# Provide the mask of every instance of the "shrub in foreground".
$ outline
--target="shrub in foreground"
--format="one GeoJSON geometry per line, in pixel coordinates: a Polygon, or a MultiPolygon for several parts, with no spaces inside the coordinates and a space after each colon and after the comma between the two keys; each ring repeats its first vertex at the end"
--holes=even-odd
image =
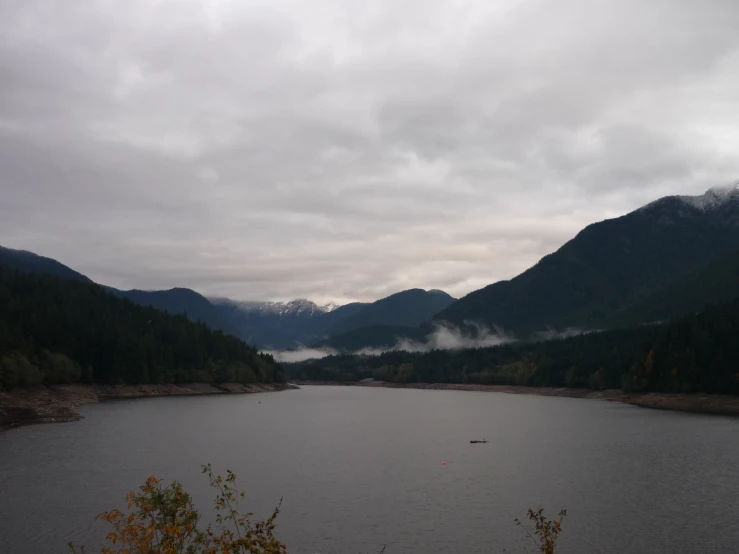
{"type": "MultiPolygon", "coordinates": [[[[251,513],[241,513],[240,507],[245,495],[235,488],[236,475],[228,469],[225,477],[214,474],[209,464],[201,467],[216,492],[215,509],[217,514],[215,524],[202,528],[201,515],[195,508],[190,495],[184,491],[182,485],[175,481],[165,488],[155,476],[150,476],[137,492],[127,494],[127,512],[115,510],[101,514],[97,517],[114,527],[107,535],[108,546],[102,548],[102,554],[287,554],[286,546],[274,537],[275,521],[280,510],[281,500],[268,519],[253,521],[251,513]]],[[[522,527],[542,554],[555,554],[557,541],[562,530],[562,523],[567,511],[563,510],[559,513],[559,520],[550,520],[540,511],[528,510],[528,517],[535,527],[532,533],[518,518],[515,523],[522,527]]],[[[85,550],[69,544],[72,554],[83,554],[85,550]]],[[[386,552],[385,545],[379,554],[386,552]]]]}
{"type": "MultiPolygon", "coordinates": [[[[149,477],[138,493],[132,492],[127,495],[127,513],[116,510],[100,514],[98,518],[111,524],[113,529],[106,537],[109,544],[101,550],[103,554],[285,554],[287,548],[274,537],[275,521],[280,509],[279,503],[267,520],[252,521],[252,513],[241,514],[239,507],[245,495],[234,487],[236,475],[228,470],[225,478],[214,474],[209,464],[202,468],[216,492],[215,508],[217,516],[215,525],[201,526],[201,515],[195,508],[190,495],[183,491],[182,485],[176,481],[166,487],[154,476],[149,477]]],[[[78,550],[70,544],[71,552],[81,554],[84,548],[78,550]]]]}

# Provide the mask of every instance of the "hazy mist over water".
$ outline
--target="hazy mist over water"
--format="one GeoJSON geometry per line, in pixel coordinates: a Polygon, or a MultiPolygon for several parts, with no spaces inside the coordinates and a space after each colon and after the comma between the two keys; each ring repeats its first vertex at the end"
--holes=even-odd
{"type": "Polygon", "coordinates": [[[27,427],[0,434],[0,552],[18,554],[60,553],[70,540],[84,543],[95,552],[106,529],[93,520],[98,512],[120,506],[126,492],[153,473],[167,481],[180,480],[208,515],[212,498],[198,467],[207,461],[219,470],[232,469],[247,492],[247,507],[263,517],[284,496],[277,534],[294,554],[378,552],[386,542],[388,554],[440,554],[478,552],[523,552],[524,532],[512,523],[530,508],[543,507],[551,516],[562,507],[568,510],[561,550],[569,554],[622,553],[731,552],[739,539],[736,515],[739,481],[735,462],[739,457],[739,419],[648,410],[601,401],[471,392],[305,386],[302,390],[268,394],[111,401],[83,408],[83,422],[27,427]],[[468,441],[484,438],[490,443],[473,445],[468,441]]]}
{"type": "MultiPolygon", "coordinates": [[[[421,340],[414,340],[406,337],[398,336],[393,345],[385,347],[366,347],[350,353],[359,355],[378,355],[384,352],[391,351],[426,352],[434,350],[452,350],[468,348],[482,348],[496,346],[516,340],[514,336],[497,327],[491,328],[477,322],[465,321],[467,330],[446,322],[438,322],[433,325],[433,330],[421,340]],[[474,333],[470,333],[470,328],[474,329],[474,333]]],[[[280,362],[295,362],[341,354],[338,350],[331,347],[304,347],[290,350],[268,351],[280,362]]]]}

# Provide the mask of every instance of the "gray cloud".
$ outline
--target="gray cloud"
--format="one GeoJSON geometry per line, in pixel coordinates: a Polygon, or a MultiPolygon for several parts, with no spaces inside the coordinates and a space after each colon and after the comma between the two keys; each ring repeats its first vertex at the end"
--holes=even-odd
{"type": "Polygon", "coordinates": [[[496,2],[447,0],[361,3],[354,0],[275,0],[267,4],[249,1],[0,1],[0,243],[54,257],[98,280],[115,286],[149,288],[188,286],[207,294],[246,299],[374,299],[408,287],[441,288],[457,296],[523,270],[592,222],[621,214],[667,193],[693,194],[739,177],[737,114],[739,110],[739,7],[734,0],[693,1],[511,0],[496,2]]]}

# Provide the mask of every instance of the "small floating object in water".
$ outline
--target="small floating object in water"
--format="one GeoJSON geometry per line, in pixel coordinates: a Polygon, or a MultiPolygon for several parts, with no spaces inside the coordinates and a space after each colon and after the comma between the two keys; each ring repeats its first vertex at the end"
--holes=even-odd
{"type": "Polygon", "coordinates": [[[441,463],[442,466],[445,466],[446,464],[445,460],[444,462],[443,460],[441,463]]]}
{"type": "Polygon", "coordinates": [[[486,443],[490,441],[485,440],[471,440],[470,442],[471,444],[482,443],[486,443]]]}

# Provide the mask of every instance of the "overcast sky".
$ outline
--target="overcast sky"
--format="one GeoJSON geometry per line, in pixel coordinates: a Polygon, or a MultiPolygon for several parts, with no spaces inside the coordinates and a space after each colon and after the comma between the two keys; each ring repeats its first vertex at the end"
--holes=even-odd
{"type": "Polygon", "coordinates": [[[410,287],[440,288],[458,296],[522,271],[575,235],[586,224],[625,213],[657,197],[677,193],[696,194],[739,178],[739,2],[735,0],[263,0],[156,1],[152,0],[0,0],[0,244],[54,257],[100,282],[123,288],[191,287],[205,294],[244,299],[372,300],[410,287]]]}

